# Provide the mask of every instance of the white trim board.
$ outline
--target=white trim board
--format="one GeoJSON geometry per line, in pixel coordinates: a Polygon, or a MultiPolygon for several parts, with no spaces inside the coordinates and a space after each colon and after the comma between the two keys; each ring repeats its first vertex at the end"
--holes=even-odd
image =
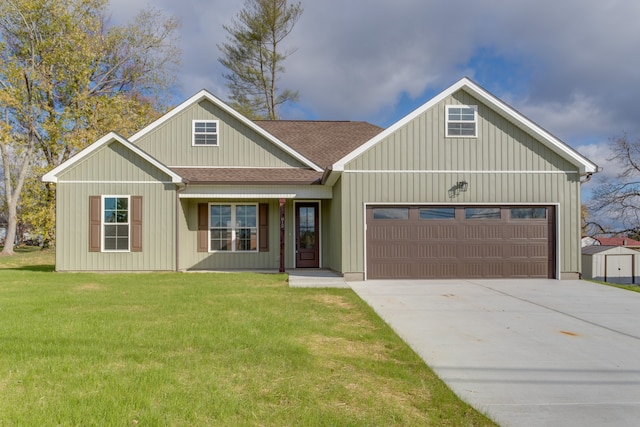
{"type": "Polygon", "coordinates": [[[50,171],[42,177],[42,181],[56,183],[58,182],[58,175],[66,170],[81,160],[87,157],[101,148],[113,142],[118,142],[153,165],[171,178],[171,183],[180,184],[183,182],[181,177],[160,162],[138,147],[134,145],[125,138],[114,132],[111,132],[87,147],[69,159],[50,171]]]}
{"type": "Polygon", "coordinates": [[[424,174],[563,174],[579,174],[579,171],[560,171],[524,170],[466,170],[384,170],[344,170],[343,173],[361,173],[365,174],[380,173],[395,173],[424,174]]]}
{"type": "Polygon", "coordinates": [[[103,181],[95,180],[91,181],[71,180],[58,180],[57,183],[60,184],[163,184],[161,185],[170,184],[174,183],[170,181],[103,181]]]}
{"type": "Polygon", "coordinates": [[[182,194],[182,192],[179,196],[180,199],[282,199],[280,198],[288,199],[294,199],[296,196],[296,194],[274,193],[263,193],[265,194],[257,193],[232,193],[224,194],[202,193],[182,194]]]}
{"type": "Polygon", "coordinates": [[[324,186],[297,186],[293,185],[271,186],[267,185],[263,186],[229,185],[207,185],[195,186],[188,186],[178,194],[180,198],[256,198],[264,199],[269,198],[280,199],[278,198],[297,199],[330,199],[334,196],[332,187],[324,186]]]}

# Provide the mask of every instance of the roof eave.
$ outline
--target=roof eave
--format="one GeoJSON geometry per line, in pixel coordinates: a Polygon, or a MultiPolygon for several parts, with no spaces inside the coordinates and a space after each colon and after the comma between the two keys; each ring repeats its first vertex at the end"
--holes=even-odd
{"type": "Polygon", "coordinates": [[[272,181],[244,181],[240,180],[236,181],[217,181],[213,180],[201,181],[197,181],[193,180],[189,181],[189,186],[206,185],[270,185],[320,185],[321,183],[320,179],[316,179],[312,181],[307,180],[305,181],[286,181],[284,180],[280,181],[276,180],[272,181]]]}
{"type": "Polygon", "coordinates": [[[341,175],[343,169],[338,169],[334,166],[330,166],[326,168],[321,180],[321,184],[328,186],[333,186],[337,181],[341,175]]]}

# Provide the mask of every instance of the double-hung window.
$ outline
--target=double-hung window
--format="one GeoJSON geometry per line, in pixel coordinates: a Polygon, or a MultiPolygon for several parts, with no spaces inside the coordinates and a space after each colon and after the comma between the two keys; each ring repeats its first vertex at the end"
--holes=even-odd
{"type": "Polygon", "coordinates": [[[448,105],[446,108],[446,137],[477,137],[477,106],[455,105],[448,105]]]}
{"type": "Polygon", "coordinates": [[[210,240],[209,251],[215,251],[246,252],[258,251],[258,206],[255,204],[211,204],[209,208],[210,218],[209,226],[210,232],[210,240]]]}
{"type": "Polygon", "coordinates": [[[192,146],[218,146],[218,132],[219,122],[216,120],[193,120],[193,133],[192,146]]]}
{"type": "Polygon", "coordinates": [[[129,196],[103,196],[103,251],[129,251],[130,242],[129,233],[130,224],[129,205],[129,196]]]}

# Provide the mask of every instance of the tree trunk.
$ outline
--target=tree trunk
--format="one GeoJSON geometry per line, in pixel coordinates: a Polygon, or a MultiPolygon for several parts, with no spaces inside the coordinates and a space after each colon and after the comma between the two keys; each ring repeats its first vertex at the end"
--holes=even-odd
{"type": "Polygon", "coordinates": [[[11,172],[11,167],[8,150],[4,141],[0,141],[0,155],[3,161],[5,186],[5,198],[8,210],[8,217],[7,232],[5,240],[5,244],[0,256],[14,255],[14,244],[17,228],[17,208],[24,183],[31,166],[31,161],[35,148],[35,143],[31,137],[22,158],[22,163],[18,171],[15,186],[12,185],[11,172]]]}
{"type": "Polygon", "coordinates": [[[9,256],[14,254],[14,243],[16,234],[17,226],[17,212],[16,205],[12,203],[8,207],[8,219],[7,230],[5,238],[4,247],[1,253],[0,251],[0,256],[9,256]]]}

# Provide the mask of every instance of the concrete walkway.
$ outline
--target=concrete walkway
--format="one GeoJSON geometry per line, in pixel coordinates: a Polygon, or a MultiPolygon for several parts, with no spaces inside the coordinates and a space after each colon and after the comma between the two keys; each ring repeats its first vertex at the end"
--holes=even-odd
{"type": "Polygon", "coordinates": [[[452,280],[448,281],[371,281],[350,283],[351,287],[389,324],[461,398],[488,415],[502,426],[640,426],[640,294],[583,281],[528,280],[452,280]]]}
{"type": "Polygon", "coordinates": [[[287,271],[289,278],[289,287],[308,288],[349,288],[349,286],[342,276],[330,270],[308,269],[292,269],[287,271]]]}

